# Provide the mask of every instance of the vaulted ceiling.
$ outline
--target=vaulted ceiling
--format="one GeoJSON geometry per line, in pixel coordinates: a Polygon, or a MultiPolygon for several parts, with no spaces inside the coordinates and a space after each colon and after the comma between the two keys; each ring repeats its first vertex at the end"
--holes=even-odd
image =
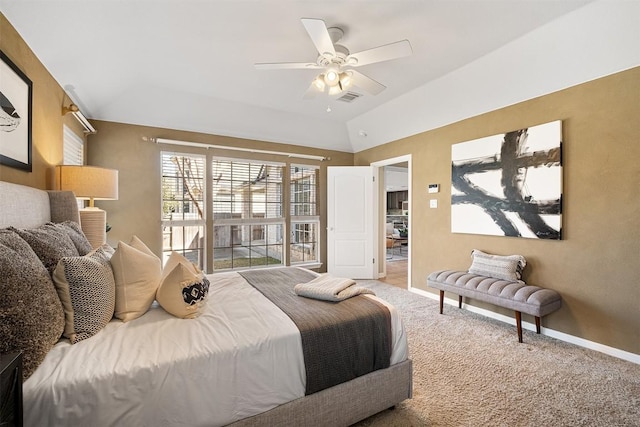
{"type": "MultiPolygon", "coordinates": [[[[456,119],[458,112],[434,120],[453,107],[447,99],[461,99],[460,114],[470,114],[494,107],[489,99],[481,100],[476,90],[486,82],[502,81],[505,94],[496,94],[501,103],[517,102],[545,91],[544,83],[534,83],[534,90],[522,90],[519,79],[504,79],[506,67],[518,71],[523,57],[509,55],[509,49],[523,49],[535,68],[535,62],[559,48],[553,42],[558,21],[577,15],[594,16],[598,11],[581,12],[594,4],[589,0],[325,1],[301,1],[93,0],[0,0],[1,10],[61,86],[88,118],[185,130],[355,152],[456,119]],[[413,54],[399,59],[362,66],[358,70],[387,87],[375,97],[356,85],[349,90],[362,96],[349,103],[324,94],[309,100],[302,97],[318,71],[311,69],[259,70],[253,64],[261,62],[315,62],[318,53],[300,18],[320,18],[330,27],[340,27],[345,33],[340,43],[356,52],[405,39],[410,41],[413,54]],[[423,124],[405,123],[416,103],[425,119],[423,124]],[[532,35],[546,32],[548,44],[536,46],[532,35]],[[477,71],[484,61],[486,72],[477,71]]],[[[565,35],[570,39],[582,37],[568,28],[565,35]]],[[[586,23],[598,31],[598,24],[586,23]]]]}

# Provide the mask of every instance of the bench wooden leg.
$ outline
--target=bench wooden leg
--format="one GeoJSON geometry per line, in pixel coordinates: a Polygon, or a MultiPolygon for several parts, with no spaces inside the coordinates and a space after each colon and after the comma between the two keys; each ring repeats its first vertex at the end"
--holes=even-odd
{"type": "Polygon", "coordinates": [[[541,318],[536,316],[535,319],[536,329],[536,333],[539,334],[541,333],[541,318]]]}
{"type": "Polygon", "coordinates": [[[444,296],[444,292],[445,291],[441,290],[440,291],[439,297],[440,295],[439,304],[439,308],[440,314],[443,314],[443,306],[444,296]]]}
{"type": "Polygon", "coordinates": [[[523,342],[522,333],[521,314],[521,312],[517,311],[515,311],[516,320],[518,337],[519,343],[521,343],[523,342]]]}
{"type": "Polygon", "coordinates": [[[462,306],[463,296],[461,295],[459,295],[458,298],[458,306],[461,310],[462,306]]]}

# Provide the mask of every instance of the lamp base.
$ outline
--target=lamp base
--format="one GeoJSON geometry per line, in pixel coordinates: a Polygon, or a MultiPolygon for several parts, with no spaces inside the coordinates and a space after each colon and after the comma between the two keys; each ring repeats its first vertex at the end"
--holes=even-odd
{"type": "Polygon", "coordinates": [[[95,249],[106,243],[106,211],[95,207],[80,209],[79,211],[82,230],[93,248],[95,249]]]}

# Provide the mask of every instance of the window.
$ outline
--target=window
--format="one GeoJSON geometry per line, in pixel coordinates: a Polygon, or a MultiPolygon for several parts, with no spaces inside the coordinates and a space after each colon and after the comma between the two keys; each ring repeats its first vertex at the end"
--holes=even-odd
{"type": "Polygon", "coordinates": [[[84,140],[76,134],[68,127],[64,124],[63,129],[63,165],[84,165],[84,140]]]}
{"type": "MultiPolygon", "coordinates": [[[[63,124],[63,165],[84,165],[84,140],[80,137],[67,126],[63,124]]],[[[84,209],[85,201],[83,200],[77,200],[78,209],[84,209]]]]}
{"type": "Polygon", "coordinates": [[[162,218],[163,240],[163,265],[173,251],[178,252],[205,271],[205,190],[205,168],[206,160],[205,156],[171,152],[162,152],[161,156],[162,180],[162,218]]]}
{"type": "Polygon", "coordinates": [[[282,182],[284,165],[221,159],[214,159],[211,166],[212,172],[214,241],[213,246],[214,270],[233,269],[259,266],[284,264],[283,241],[285,225],[284,220],[282,182]]]}
{"type": "Polygon", "coordinates": [[[162,152],[162,207],[163,261],[167,260],[171,251],[180,252],[207,272],[266,266],[316,264],[320,262],[318,196],[318,167],[295,165],[289,168],[284,164],[250,160],[231,159],[176,152],[162,152]]]}
{"type": "Polygon", "coordinates": [[[317,201],[317,176],[318,172],[317,168],[310,166],[296,166],[292,165],[290,169],[290,188],[291,230],[290,252],[291,264],[315,262],[319,262],[319,219],[317,201]]]}

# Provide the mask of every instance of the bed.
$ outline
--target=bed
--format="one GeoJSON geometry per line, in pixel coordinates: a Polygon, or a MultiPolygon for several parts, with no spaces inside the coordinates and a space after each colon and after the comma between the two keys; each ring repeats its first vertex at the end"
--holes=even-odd
{"type": "MultiPolygon", "coordinates": [[[[193,319],[179,319],[169,314],[156,303],[142,316],[128,322],[113,319],[96,335],[75,344],[61,338],[46,354],[44,359],[23,384],[24,425],[147,425],[151,426],[286,425],[349,425],[395,405],[412,395],[412,363],[408,356],[407,341],[400,317],[394,307],[372,295],[359,295],[388,309],[391,329],[389,366],[309,394],[301,332],[288,316],[237,271],[207,275],[210,283],[208,300],[201,315],[193,319]]],[[[0,227],[34,228],[48,222],[79,221],[74,196],[64,192],[48,192],[0,181],[0,227]]]]}

